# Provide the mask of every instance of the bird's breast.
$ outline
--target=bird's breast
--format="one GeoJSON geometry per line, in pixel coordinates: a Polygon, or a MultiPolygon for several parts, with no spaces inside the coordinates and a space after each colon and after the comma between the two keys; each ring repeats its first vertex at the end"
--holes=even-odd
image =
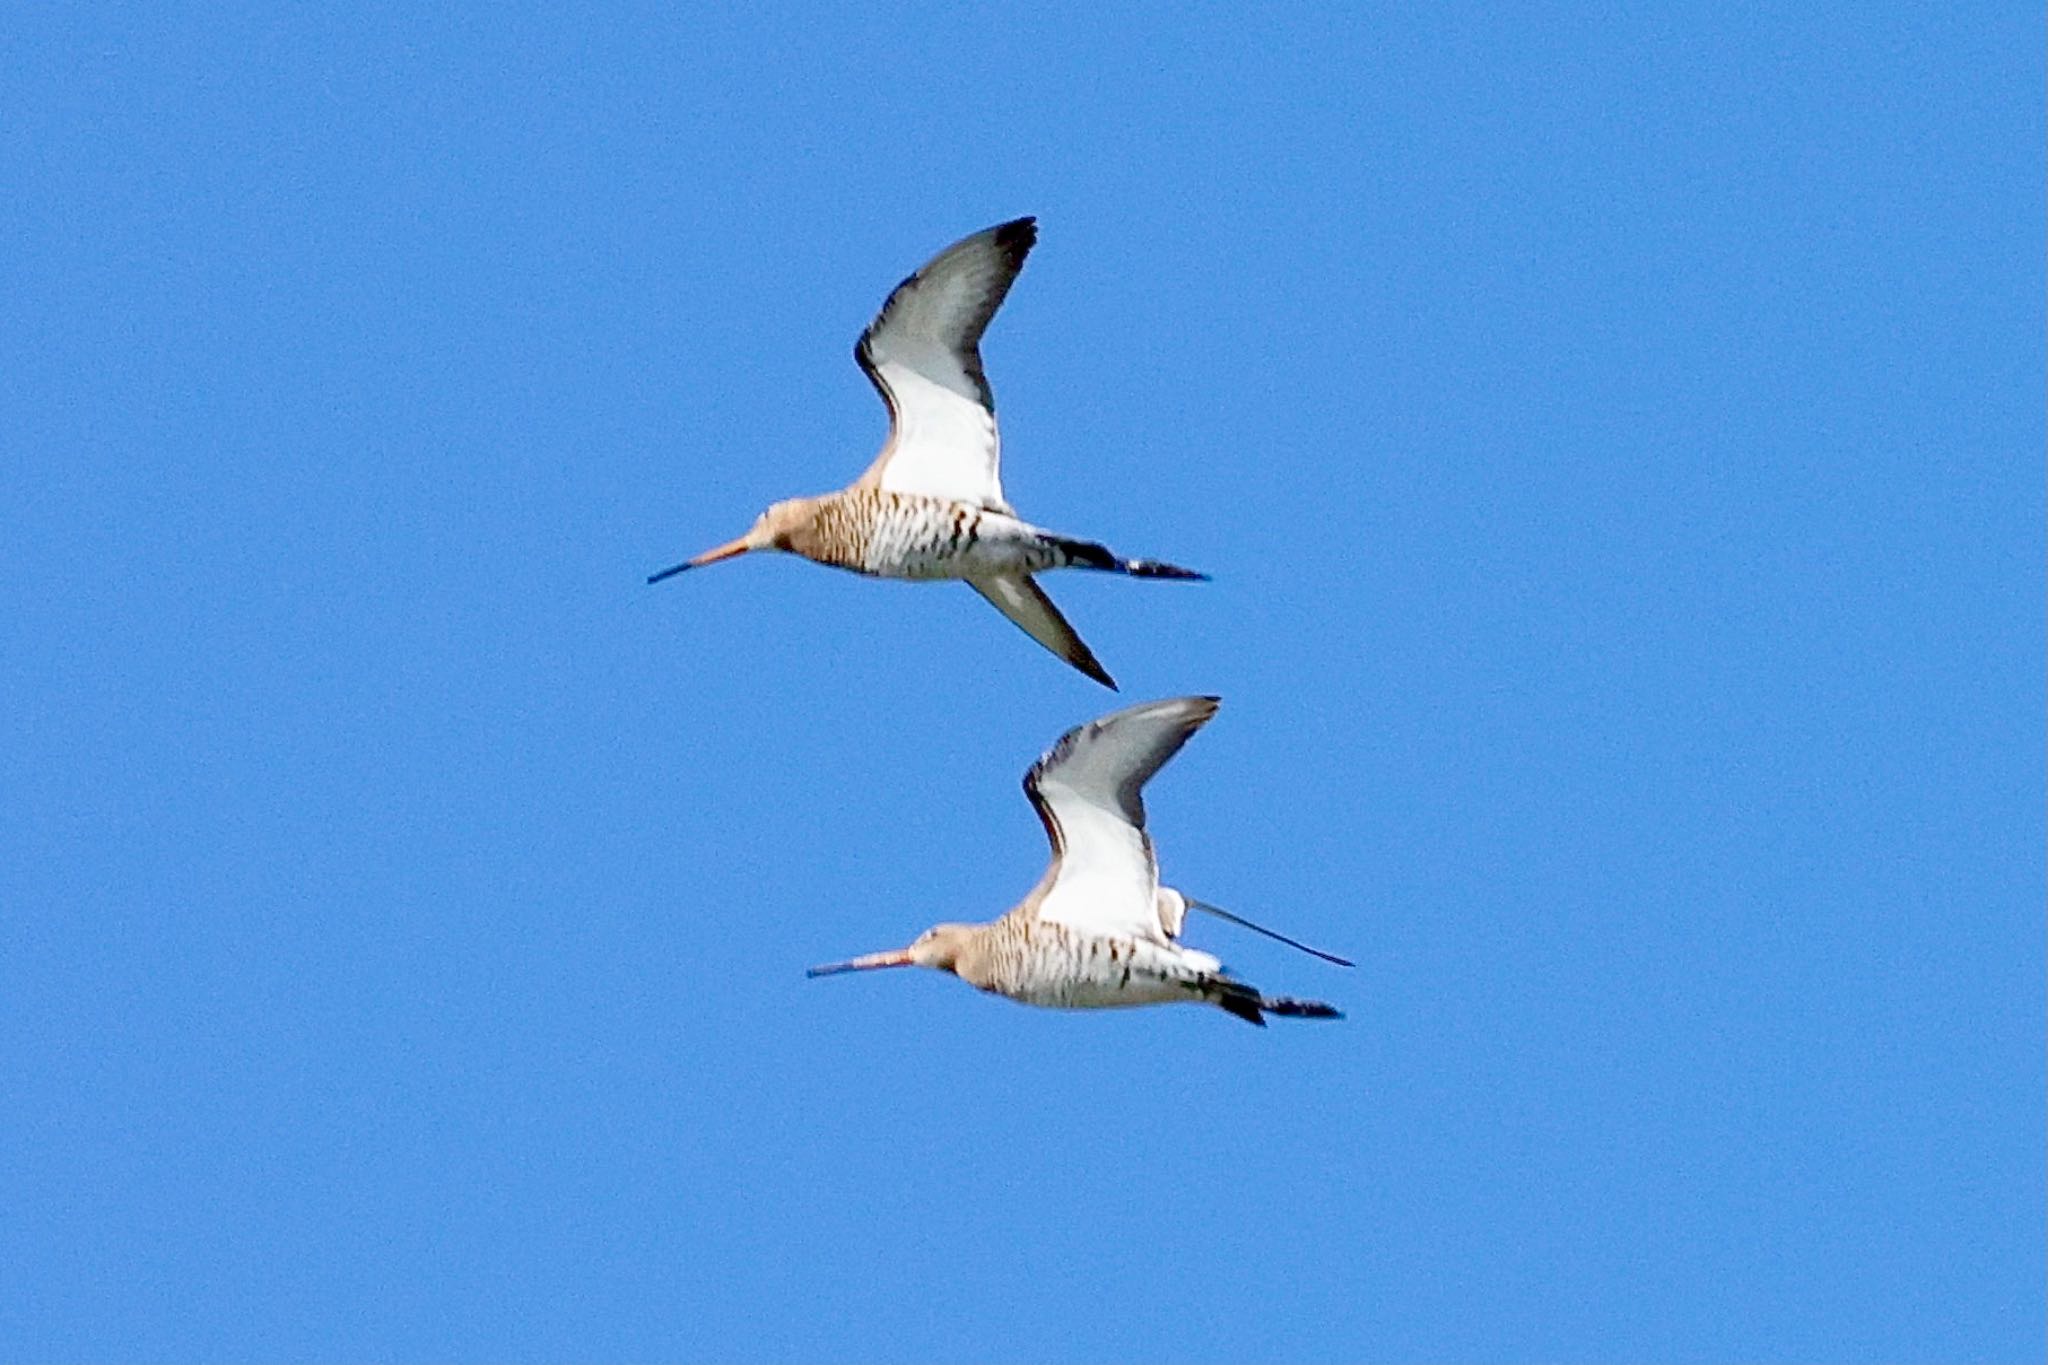
{"type": "Polygon", "coordinates": [[[1054,564],[1057,556],[1045,537],[1017,519],[970,504],[876,489],[854,489],[832,500],[818,513],[809,543],[796,547],[809,558],[874,576],[911,579],[949,579],[1037,572],[1054,564]]]}

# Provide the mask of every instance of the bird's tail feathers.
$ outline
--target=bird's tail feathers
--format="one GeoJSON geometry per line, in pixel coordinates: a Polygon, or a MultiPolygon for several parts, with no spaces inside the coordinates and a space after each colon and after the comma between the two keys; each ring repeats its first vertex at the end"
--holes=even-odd
{"type": "Polygon", "coordinates": [[[1125,559],[1099,543],[1057,537],[1055,544],[1071,566],[1148,578],[1197,581],[1207,581],[1209,575],[1161,561],[1141,558],[1125,559]]]}
{"type": "Polygon", "coordinates": [[[1208,997],[1226,1012],[1257,1026],[1265,1027],[1265,1013],[1281,1017],[1321,1019],[1340,1019],[1344,1017],[1336,1007],[1324,1002],[1287,997],[1265,997],[1252,985],[1232,979],[1219,977],[1208,980],[1208,997]]]}
{"type": "Polygon", "coordinates": [[[1340,1019],[1344,1017],[1341,1011],[1326,1002],[1285,997],[1265,997],[1260,1002],[1263,1010],[1276,1016],[1319,1019],[1340,1019]]]}

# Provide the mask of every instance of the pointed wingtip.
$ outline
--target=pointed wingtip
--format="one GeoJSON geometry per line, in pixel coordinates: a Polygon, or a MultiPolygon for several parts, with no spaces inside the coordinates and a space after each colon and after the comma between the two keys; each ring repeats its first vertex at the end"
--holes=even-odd
{"type": "Polygon", "coordinates": [[[1023,631],[1063,661],[1092,680],[1116,692],[1119,686],[1030,575],[1017,575],[964,580],[1023,631]]]}
{"type": "Polygon", "coordinates": [[[1020,270],[1024,261],[1037,243],[1036,219],[1032,216],[1025,216],[1001,224],[989,231],[989,241],[1007,260],[1012,271],[1020,270]]]}
{"type": "Polygon", "coordinates": [[[1021,246],[1026,249],[1035,243],[1037,234],[1035,215],[1026,215],[1000,224],[995,230],[995,239],[998,244],[1007,247],[1021,246]]]}
{"type": "Polygon", "coordinates": [[[1074,634],[1071,638],[1071,649],[1057,654],[1081,673],[1115,693],[1120,691],[1119,685],[1078,636],[1074,634]]]}

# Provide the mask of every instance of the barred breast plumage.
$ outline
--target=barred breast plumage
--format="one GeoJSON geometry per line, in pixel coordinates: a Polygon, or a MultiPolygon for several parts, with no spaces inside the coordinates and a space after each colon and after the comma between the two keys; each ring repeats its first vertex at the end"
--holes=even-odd
{"type": "Polygon", "coordinates": [[[810,534],[793,536],[791,548],[817,561],[877,577],[913,579],[970,579],[997,575],[1034,573],[1070,562],[1058,540],[1012,517],[972,505],[919,495],[858,488],[819,499],[810,534]]]}
{"type": "Polygon", "coordinates": [[[1153,944],[1130,939],[1077,934],[1067,927],[1013,912],[987,926],[988,970],[980,988],[1029,1004],[1057,1008],[1108,1008],[1206,999],[1208,983],[1220,966],[1210,955],[1178,945],[1153,944]]]}

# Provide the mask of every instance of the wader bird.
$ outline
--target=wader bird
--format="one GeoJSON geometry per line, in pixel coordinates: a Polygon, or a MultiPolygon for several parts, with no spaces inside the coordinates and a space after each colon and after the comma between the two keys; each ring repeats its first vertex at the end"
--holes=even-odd
{"type": "Polygon", "coordinates": [[[891,432],[882,453],[855,484],[839,492],[777,502],[743,536],[653,575],[649,582],[751,551],[778,550],[857,573],[884,578],[965,580],[1035,640],[1088,676],[1114,690],[1115,683],[1032,577],[1038,572],[1068,566],[1116,572],[1144,578],[1203,579],[1205,575],[1158,561],[1122,558],[1100,544],[1056,534],[1021,520],[1003,497],[999,474],[999,438],[991,390],[983,372],[978,344],[1037,238],[1033,219],[1026,217],[980,232],[949,247],[893,291],[856,346],[855,357],[891,412],[891,432]]]}
{"type": "Polygon", "coordinates": [[[1342,966],[1351,964],[1159,884],[1154,849],[1146,830],[1140,789],[1217,710],[1217,698],[1187,697],[1134,706],[1070,731],[1028,772],[1023,785],[1050,837],[1052,864],[1031,893],[1007,914],[985,924],[939,924],[904,948],[810,969],[810,976],[911,965],[949,971],[978,988],[1025,1003],[1058,1008],[1102,1008],[1176,1002],[1207,1002],[1261,1027],[1266,1015],[1339,1019],[1339,1010],[1323,1002],[1269,996],[1227,974],[1218,958],[1177,942],[1187,909],[1200,909],[1342,966]]]}

